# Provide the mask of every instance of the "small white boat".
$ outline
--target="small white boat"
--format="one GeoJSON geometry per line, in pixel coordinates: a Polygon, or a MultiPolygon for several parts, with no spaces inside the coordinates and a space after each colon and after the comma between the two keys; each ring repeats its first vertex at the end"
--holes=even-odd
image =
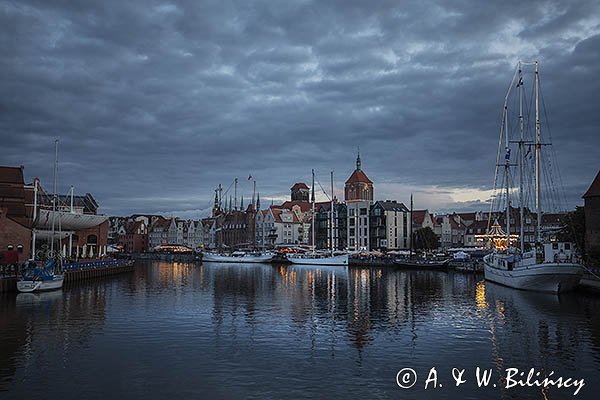
{"type": "Polygon", "coordinates": [[[326,255],[315,253],[306,253],[302,254],[288,254],[287,259],[294,264],[312,265],[329,266],[347,266],[349,257],[348,254],[336,255],[326,255]]]}
{"type": "Polygon", "coordinates": [[[25,270],[24,274],[18,282],[17,280],[17,288],[19,292],[28,293],[34,292],[56,290],[62,288],[64,281],[64,275],[55,273],[55,264],[54,260],[50,260],[46,266],[42,267],[30,267],[25,270]]]}
{"type": "Polygon", "coordinates": [[[213,253],[204,253],[202,260],[204,262],[231,263],[267,263],[271,262],[273,258],[273,254],[269,253],[254,253],[238,252],[234,252],[229,255],[225,255],[213,253]]]}
{"type": "Polygon", "coordinates": [[[52,278],[48,280],[28,280],[24,279],[17,282],[17,288],[19,292],[25,293],[54,290],[61,289],[63,285],[64,279],[64,275],[52,275],[52,278]]]}

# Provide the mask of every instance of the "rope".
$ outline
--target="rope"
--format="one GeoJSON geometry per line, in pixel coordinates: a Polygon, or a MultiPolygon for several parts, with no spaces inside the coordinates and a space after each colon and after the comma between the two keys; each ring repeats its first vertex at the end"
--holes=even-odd
{"type": "Polygon", "coordinates": [[[593,272],[589,268],[582,264],[582,266],[586,271],[599,280],[600,280],[600,276],[597,275],[593,272]]]}

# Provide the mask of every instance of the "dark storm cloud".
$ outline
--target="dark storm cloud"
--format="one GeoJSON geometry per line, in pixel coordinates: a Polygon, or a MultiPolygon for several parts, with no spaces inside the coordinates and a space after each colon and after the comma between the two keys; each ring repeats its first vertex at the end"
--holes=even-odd
{"type": "Polygon", "coordinates": [[[376,184],[376,197],[407,201],[409,189],[419,193],[425,205],[439,209],[485,208],[485,196],[463,195],[490,189],[495,159],[502,102],[517,60],[539,60],[554,140],[570,207],[574,206],[598,169],[600,115],[597,111],[600,89],[600,7],[596,1],[489,2],[307,1],[272,1],[135,2],[0,1],[0,83],[0,129],[3,141],[2,164],[25,165],[28,178],[38,175],[50,188],[54,138],[60,138],[60,180],[63,191],[72,183],[81,192],[93,192],[106,213],[157,212],[193,215],[209,208],[215,187],[220,181],[227,187],[236,175],[246,199],[252,194],[247,174],[255,176],[264,202],[285,196],[292,182],[309,179],[313,167],[324,182],[331,168],[340,182],[353,170],[356,148],[360,146],[364,168],[376,184]]]}

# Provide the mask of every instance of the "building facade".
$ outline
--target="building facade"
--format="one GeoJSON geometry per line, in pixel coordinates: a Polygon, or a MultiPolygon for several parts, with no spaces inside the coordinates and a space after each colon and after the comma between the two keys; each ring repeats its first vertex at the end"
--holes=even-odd
{"type": "Polygon", "coordinates": [[[370,210],[373,203],[373,198],[374,192],[373,183],[367,176],[362,169],[360,155],[358,155],[356,162],[356,169],[351,175],[345,183],[345,200],[347,207],[347,228],[348,250],[369,250],[370,246],[370,210]]]}
{"type": "Polygon", "coordinates": [[[372,206],[370,213],[370,249],[382,251],[408,249],[410,248],[410,228],[409,224],[410,218],[410,210],[402,203],[390,200],[378,201],[372,206]]]}

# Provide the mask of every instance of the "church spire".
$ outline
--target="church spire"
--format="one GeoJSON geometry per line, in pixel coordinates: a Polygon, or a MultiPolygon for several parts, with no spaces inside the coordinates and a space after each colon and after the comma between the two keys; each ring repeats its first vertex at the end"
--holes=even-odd
{"type": "Polygon", "coordinates": [[[360,171],[361,169],[361,165],[360,152],[360,148],[358,147],[357,155],[356,166],[356,170],[360,171]]]}
{"type": "Polygon", "coordinates": [[[256,210],[260,210],[260,194],[261,193],[257,192],[256,205],[256,210]]]}

